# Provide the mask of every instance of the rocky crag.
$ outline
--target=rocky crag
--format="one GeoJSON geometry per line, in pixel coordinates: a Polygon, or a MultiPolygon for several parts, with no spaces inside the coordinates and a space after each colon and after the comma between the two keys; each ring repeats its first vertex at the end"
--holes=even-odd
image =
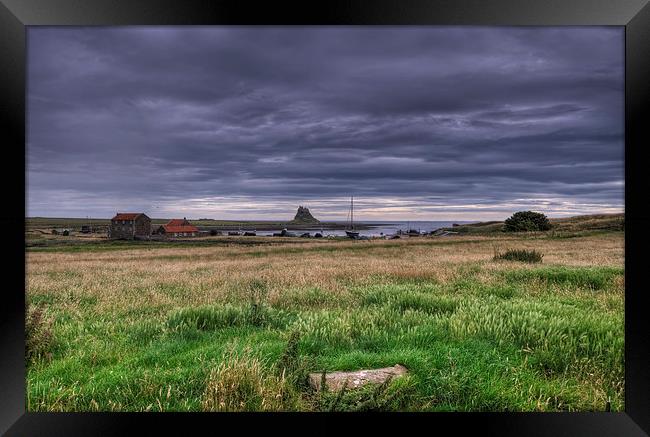
{"type": "Polygon", "coordinates": [[[293,224],[314,224],[321,222],[314,217],[313,217],[308,208],[301,206],[300,205],[293,220],[288,223],[293,224]]]}

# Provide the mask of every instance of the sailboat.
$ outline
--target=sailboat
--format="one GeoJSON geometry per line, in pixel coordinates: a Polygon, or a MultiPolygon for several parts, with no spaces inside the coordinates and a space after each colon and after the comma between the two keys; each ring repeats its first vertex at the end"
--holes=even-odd
{"type": "Polygon", "coordinates": [[[355,231],[354,229],[353,212],[353,195],[351,198],[350,213],[350,217],[349,228],[345,230],[347,236],[354,239],[359,238],[359,231],[355,231]]]}

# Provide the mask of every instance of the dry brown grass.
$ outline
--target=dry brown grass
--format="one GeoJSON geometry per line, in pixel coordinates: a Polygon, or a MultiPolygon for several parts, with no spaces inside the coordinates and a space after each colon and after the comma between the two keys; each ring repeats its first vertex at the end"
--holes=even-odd
{"type": "Polygon", "coordinates": [[[491,261],[495,246],[504,249],[514,247],[541,251],[544,255],[544,264],[559,264],[569,266],[622,266],[624,259],[623,235],[612,234],[569,239],[528,239],[513,237],[457,237],[442,239],[417,239],[389,241],[301,243],[298,249],[291,243],[267,247],[188,247],[96,252],[27,252],[27,285],[29,294],[49,294],[56,300],[58,306],[68,306],[73,313],[77,308],[79,299],[96,299],[96,310],[128,310],[143,306],[169,308],[213,303],[241,297],[241,284],[257,278],[268,284],[268,297],[271,302],[278,299],[290,289],[318,288],[333,294],[343,293],[353,284],[371,284],[378,276],[404,280],[431,279],[444,284],[453,280],[459,275],[458,265],[481,263],[481,276],[488,280],[494,271],[527,268],[523,265],[491,261]]]}

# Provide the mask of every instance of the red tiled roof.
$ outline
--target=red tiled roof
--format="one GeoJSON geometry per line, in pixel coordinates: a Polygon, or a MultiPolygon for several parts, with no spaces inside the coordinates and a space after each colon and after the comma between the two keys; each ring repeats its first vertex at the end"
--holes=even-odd
{"type": "Polygon", "coordinates": [[[191,224],[185,219],[172,219],[165,225],[168,226],[188,226],[191,224]]]}
{"type": "Polygon", "coordinates": [[[143,214],[144,213],[118,213],[110,220],[134,220],[139,216],[143,214]]]}
{"type": "Polygon", "coordinates": [[[198,232],[198,228],[196,227],[191,225],[181,226],[163,225],[163,227],[166,233],[187,233],[198,232]]]}

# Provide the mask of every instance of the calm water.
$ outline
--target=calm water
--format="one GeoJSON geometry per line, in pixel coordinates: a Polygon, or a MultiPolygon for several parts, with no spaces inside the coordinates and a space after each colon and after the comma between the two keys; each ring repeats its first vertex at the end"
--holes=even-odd
{"type": "MultiPolygon", "coordinates": [[[[372,226],[372,229],[364,230],[360,231],[360,235],[365,236],[372,237],[384,235],[395,235],[399,230],[406,231],[413,229],[422,232],[430,232],[437,229],[445,227],[450,227],[455,223],[461,224],[470,223],[475,223],[476,221],[395,221],[391,222],[369,221],[364,221],[363,223],[372,226]]],[[[287,228],[288,232],[293,232],[299,235],[309,231],[312,235],[317,232],[321,232],[321,228],[317,226],[312,228],[299,230],[287,228]]],[[[324,236],[345,236],[345,230],[328,230],[326,229],[322,231],[324,236]]],[[[272,235],[275,231],[259,231],[256,235],[272,235]]]]}

